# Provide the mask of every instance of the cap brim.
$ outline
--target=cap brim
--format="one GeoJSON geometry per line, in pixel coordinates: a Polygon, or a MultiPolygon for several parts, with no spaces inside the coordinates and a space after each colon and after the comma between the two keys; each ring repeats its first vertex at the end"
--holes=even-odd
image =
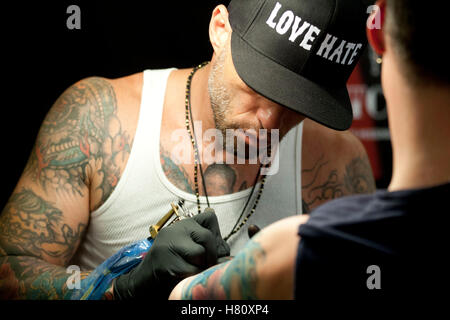
{"type": "Polygon", "coordinates": [[[254,49],[237,34],[232,32],[231,47],[233,62],[236,70],[241,79],[251,88],[258,93],[271,100],[281,105],[303,114],[309,118],[335,130],[347,130],[351,125],[353,118],[352,108],[346,85],[339,87],[328,87],[322,86],[303,77],[268,58],[254,49]]]}

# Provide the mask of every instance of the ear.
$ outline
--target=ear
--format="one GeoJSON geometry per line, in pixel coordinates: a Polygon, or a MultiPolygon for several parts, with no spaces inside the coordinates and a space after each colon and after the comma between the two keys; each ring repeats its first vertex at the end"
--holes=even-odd
{"type": "Polygon", "coordinates": [[[218,5],[213,11],[209,27],[209,33],[210,41],[214,50],[216,54],[222,50],[226,45],[228,40],[231,35],[232,30],[228,18],[228,13],[227,8],[223,5],[218,5]]]}
{"type": "Polygon", "coordinates": [[[381,56],[385,53],[385,45],[384,34],[383,32],[385,20],[386,0],[378,0],[374,8],[377,8],[377,10],[374,10],[370,16],[368,21],[366,30],[368,39],[369,42],[376,53],[381,56]]]}

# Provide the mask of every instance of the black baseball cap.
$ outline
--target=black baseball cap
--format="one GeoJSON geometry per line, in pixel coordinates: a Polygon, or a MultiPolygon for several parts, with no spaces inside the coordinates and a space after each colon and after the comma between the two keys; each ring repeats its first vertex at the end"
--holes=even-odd
{"type": "Polygon", "coordinates": [[[277,103],[300,113],[332,129],[345,130],[350,127],[353,119],[351,104],[346,84],[366,45],[366,22],[369,16],[367,10],[372,1],[358,0],[232,0],[228,7],[230,24],[232,28],[231,47],[232,57],[237,73],[246,84],[256,92],[277,103]]]}

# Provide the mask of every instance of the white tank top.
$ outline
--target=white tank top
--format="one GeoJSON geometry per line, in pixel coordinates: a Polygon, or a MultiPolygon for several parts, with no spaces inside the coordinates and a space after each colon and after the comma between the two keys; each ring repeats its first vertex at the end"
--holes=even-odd
{"type": "MultiPolygon", "coordinates": [[[[149,236],[149,226],[156,223],[170,208],[170,203],[182,198],[186,201],[185,205],[193,212],[197,212],[196,196],[180,190],[169,181],[163,172],[160,161],[160,133],[163,107],[167,80],[172,68],[162,70],[144,70],[143,86],[139,119],[131,152],[125,169],[115,189],[107,200],[98,209],[91,213],[90,220],[85,236],[72,262],[84,270],[93,269],[124,246],[149,236]]],[[[292,129],[279,144],[279,173],[267,177],[265,188],[255,212],[242,229],[228,240],[232,256],[248,242],[248,225],[254,224],[262,228],[282,218],[302,213],[301,184],[301,163],[302,123],[292,129]]],[[[250,187],[249,189],[227,195],[209,197],[210,204],[217,214],[222,236],[227,236],[235,224],[251,191],[250,187]]],[[[202,209],[206,207],[206,197],[200,197],[202,209]]],[[[253,195],[253,200],[256,196],[259,186],[259,182],[253,195]]],[[[251,201],[244,216],[248,213],[252,206],[251,201]]]]}

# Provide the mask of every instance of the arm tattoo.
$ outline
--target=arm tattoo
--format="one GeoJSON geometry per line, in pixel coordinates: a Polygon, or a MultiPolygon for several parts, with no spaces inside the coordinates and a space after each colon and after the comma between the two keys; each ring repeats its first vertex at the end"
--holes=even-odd
{"type": "MultiPolygon", "coordinates": [[[[72,292],[67,286],[67,281],[70,275],[65,268],[53,265],[41,259],[27,256],[7,256],[0,259],[1,264],[0,269],[0,299],[28,299],[32,300],[63,299],[70,299],[72,292]]],[[[83,272],[79,275],[81,280],[87,277],[88,273],[83,272]]]]}
{"type": "MultiPolygon", "coordinates": [[[[71,289],[67,284],[71,275],[65,268],[53,265],[43,260],[34,257],[20,256],[8,256],[6,257],[0,257],[0,300],[26,299],[31,300],[70,300],[73,293],[71,289]]],[[[111,284],[106,290],[101,299],[104,300],[113,300],[113,288],[111,284]]],[[[88,277],[90,272],[80,272],[80,281],[84,281],[88,277]]]]}
{"type": "Polygon", "coordinates": [[[122,130],[120,121],[117,115],[117,103],[114,90],[107,80],[93,77],[79,82],[64,92],[58,99],[44,120],[33,151],[25,171],[46,190],[50,187],[55,190],[84,195],[83,185],[87,185],[90,174],[96,172],[101,179],[100,185],[94,186],[96,190],[101,192],[101,201],[94,207],[99,207],[111,193],[117,183],[120,176],[120,169],[118,165],[129,154],[131,142],[127,133],[122,130]]]}
{"type": "Polygon", "coordinates": [[[229,262],[215,266],[196,276],[184,287],[181,294],[182,298],[187,300],[198,299],[202,300],[207,299],[237,299],[252,300],[257,299],[256,287],[259,279],[256,271],[258,264],[264,261],[266,254],[264,250],[258,242],[253,239],[251,239],[246,246],[234,259],[229,262]]]}
{"type": "Polygon", "coordinates": [[[12,195],[0,218],[0,298],[49,299],[64,299],[67,292],[66,281],[69,276],[64,268],[50,263],[44,260],[56,260],[59,264],[64,265],[68,263],[86,226],[80,222],[75,230],[63,222],[61,211],[48,202],[36,195],[33,191],[24,188],[19,192],[12,195]]]}
{"type": "Polygon", "coordinates": [[[24,188],[19,192],[12,195],[0,217],[0,246],[10,255],[23,255],[32,256],[43,259],[50,258],[57,259],[63,263],[67,263],[75,251],[77,243],[81,237],[86,226],[80,222],[75,230],[62,221],[62,212],[46,201],[36,195],[33,191],[24,188]]]}

